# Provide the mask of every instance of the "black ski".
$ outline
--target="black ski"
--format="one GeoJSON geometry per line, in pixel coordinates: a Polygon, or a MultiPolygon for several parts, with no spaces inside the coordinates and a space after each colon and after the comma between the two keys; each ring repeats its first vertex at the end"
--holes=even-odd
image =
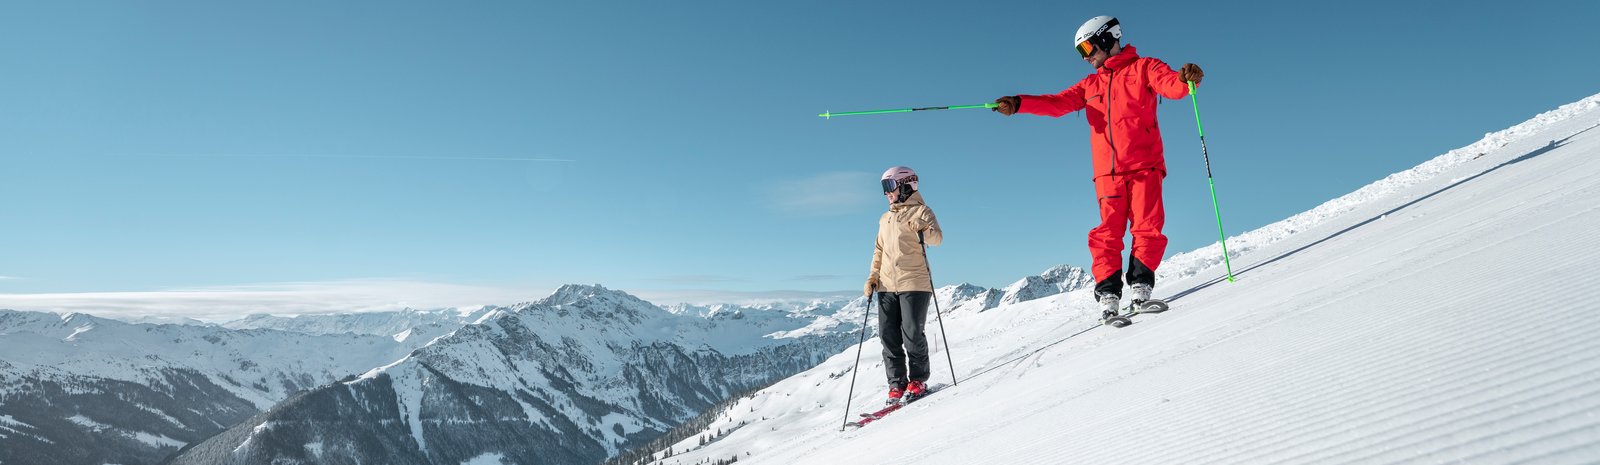
{"type": "Polygon", "coordinates": [[[1131,317],[1141,314],[1151,314],[1164,312],[1169,308],[1167,302],[1157,299],[1151,299],[1136,303],[1132,303],[1123,309],[1123,312],[1103,320],[1103,324],[1117,328],[1125,327],[1133,323],[1131,317]]]}

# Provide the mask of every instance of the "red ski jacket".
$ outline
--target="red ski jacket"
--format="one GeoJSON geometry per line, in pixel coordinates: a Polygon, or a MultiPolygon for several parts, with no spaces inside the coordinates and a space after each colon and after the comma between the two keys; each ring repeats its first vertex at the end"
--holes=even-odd
{"type": "Polygon", "coordinates": [[[1176,71],[1158,59],[1139,56],[1133,46],[1128,45],[1118,54],[1107,59],[1100,68],[1071,87],[1055,95],[1020,95],[1018,112],[1057,117],[1082,109],[1092,130],[1091,139],[1094,177],[1131,172],[1153,168],[1165,173],[1162,139],[1156,117],[1156,107],[1160,96],[1170,99],[1180,99],[1188,95],[1187,85],[1176,71]]]}

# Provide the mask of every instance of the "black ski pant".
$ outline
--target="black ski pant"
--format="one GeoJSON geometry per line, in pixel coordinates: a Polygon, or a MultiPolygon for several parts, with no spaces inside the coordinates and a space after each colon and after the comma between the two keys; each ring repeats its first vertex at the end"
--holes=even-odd
{"type": "Polygon", "coordinates": [[[879,309],[879,333],[883,348],[883,355],[888,381],[891,386],[904,386],[911,381],[926,381],[930,376],[929,350],[924,330],[927,311],[933,293],[922,291],[905,292],[881,292],[877,294],[879,309]]]}
{"type": "MultiPolygon", "coordinates": [[[[1126,284],[1144,284],[1153,286],[1155,279],[1155,272],[1136,258],[1130,257],[1128,269],[1126,273],[1126,284]]],[[[1120,270],[1106,279],[1096,283],[1094,293],[1096,299],[1103,295],[1110,295],[1121,296],[1123,288],[1123,274],[1120,270]]]]}

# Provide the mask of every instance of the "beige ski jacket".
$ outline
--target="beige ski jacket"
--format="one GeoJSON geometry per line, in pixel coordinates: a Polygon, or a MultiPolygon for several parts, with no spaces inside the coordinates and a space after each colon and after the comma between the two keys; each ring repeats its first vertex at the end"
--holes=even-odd
{"type": "Polygon", "coordinates": [[[870,274],[864,291],[869,294],[874,290],[882,292],[933,291],[928,265],[923,248],[919,242],[918,231],[922,232],[926,245],[935,246],[942,244],[942,232],[932,210],[925,205],[919,191],[902,202],[893,204],[880,218],[870,274]]]}

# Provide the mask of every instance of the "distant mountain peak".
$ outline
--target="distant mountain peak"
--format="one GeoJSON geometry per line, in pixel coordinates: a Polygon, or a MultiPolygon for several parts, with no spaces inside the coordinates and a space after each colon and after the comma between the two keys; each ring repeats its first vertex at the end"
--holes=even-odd
{"type": "Polygon", "coordinates": [[[1093,284],[1093,278],[1082,268],[1066,265],[1057,265],[1036,276],[1030,276],[1016,282],[1004,289],[1004,296],[999,303],[1003,305],[1018,303],[1067,292],[1087,287],[1093,284]]]}
{"type": "Polygon", "coordinates": [[[599,284],[589,285],[568,284],[562,286],[549,296],[533,303],[526,308],[548,307],[562,314],[575,311],[594,317],[615,314],[626,316],[634,323],[639,323],[646,315],[658,312],[664,314],[670,313],[655,305],[623,291],[609,289],[599,284]]]}
{"type": "Polygon", "coordinates": [[[1087,274],[1086,270],[1080,267],[1065,264],[1061,264],[1050,268],[1039,275],[1045,279],[1060,282],[1064,282],[1078,276],[1087,274]]]}
{"type": "Polygon", "coordinates": [[[547,305],[566,305],[603,296],[620,294],[621,295],[628,295],[624,292],[611,290],[599,284],[586,285],[578,284],[566,284],[559,288],[550,295],[536,302],[547,305]]]}

